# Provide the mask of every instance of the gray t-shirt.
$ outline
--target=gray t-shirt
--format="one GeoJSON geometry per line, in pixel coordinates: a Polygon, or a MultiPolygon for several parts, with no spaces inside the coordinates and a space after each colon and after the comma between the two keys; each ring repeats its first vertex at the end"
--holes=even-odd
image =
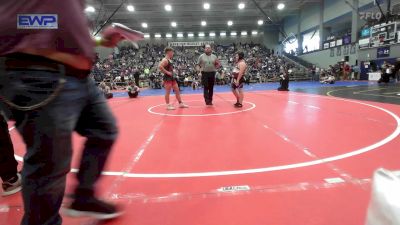
{"type": "Polygon", "coordinates": [[[213,55],[215,54],[208,55],[204,53],[199,57],[197,64],[202,68],[200,69],[204,72],[215,72],[216,70],[215,63],[217,59],[217,56],[213,55]]]}

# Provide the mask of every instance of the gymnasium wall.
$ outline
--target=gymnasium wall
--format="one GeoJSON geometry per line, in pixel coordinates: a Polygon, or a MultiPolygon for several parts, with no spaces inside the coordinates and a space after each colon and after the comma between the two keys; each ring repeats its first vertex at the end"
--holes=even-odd
{"type": "MultiPolygon", "coordinates": [[[[360,49],[358,53],[359,61],[364,61],[374,59],[378,58],[377,57],[377,48],[371,48],[369,49],[360,49]]],[[[400,58],[400,44],[396,44],[398,45],[391,45],[390,48],[390,56],[385,58],[400,58]]],[[[382,59],[386,59],[384,58],[379,58],[382,59]]]]}
{"type": "MultiPolygon", "coordinates": [[[[345,56],[344,55],[344,46],[341,46],[341,55],[337,57],[337,48],[334,48],[334,55],[335,56],[331,57],[331,50],[329,49],[324,50],[306,54],[299,56],[302,59],[314,64],[318,67],[323,68],[327,68],[330,66],[328,65],[333,65],[340,61],[343,61],[345,56]]],[[[354,54],[348,54],[349,58],[349,61],[350,65],[354,65],[356,63],[358,50],[358,46],[356,44],[356,53],[354,54]]]]}
{"type": "Polygon", "coordinates": [[[288,35],[292,33],[296,35],[297,35],[298,29],[298,23],[299,17],[297,16],[289,16],[288,18],[287,16],[283,22],[283,26],[285,31],[288,35]]]}
{"type": "Polygon", "coordinates": [[[266,27],[264,30],[263,34],[262,36],[263,40],[262,44],[270,49],[272,49],[276,52],[279,51],[279,38],[280,34],[279,29],[278,27],[266,27]]]}
{"type": "MultiPolygon", "coordinates": [[[[346,24],[351,24],[351,16],[352,8],[343,0],[324,0],[323,13],[323,21],[331,27],[330,32],[339,32],[341,28],[347,26],[346,24]],[[340,22],[340,27],[335,27],[336,22],[340,22]]],[[[300,31],[303,32],[310,28],[319,26],[319,19],[320,7],[318,3],[314,3],[315,7],[310,7],[306,4],[300,12],[301,18],[299,22],[298,16],[291,16],[284,19],[283,28],[287,34],[292,33],[297,34],[298,26],[300,21],[300,31]],[[308,14],[307,17],[303,15],[308,14]]],[[[309,62],[324,68],[339,61],[343,60],[343,48],[341,56],[337,56],[337,48],[334,49],[335,53],[333,57],[331,57],[331,50],[329,49],[305,54],[299,57],[309,62]]],[[[350,65],[355,64],[356,60],[359,58],[358,62],[369,59],[375,59],[377,48],[372,49],[360,50],[356,46],[356,54],[349,54],[350,65]]],[[[380,10],[373,4],[373,0],[359,0],[360,12],[376,12],[380,10]]],[[[400,45],[391,46],[391,54],[389,58],[400,57],[400,45]]],[[[384,12],[386,12],[387,5],[386,0],[381,6],[384,12]]],[[[392,5],[400,3],[400,0],[392,0],[392,5]]],[[[359,28],[366,23],[359,19],[359,28]]],[[[349,4],[353,2],[352,0],[348,0],[349,4]]],[[[281,36],[279,40],[283,40],[281,36]]]]}
{"type": "MultiPolygon", "coordinates": [[[[346,4],[344,0],[324,0],[324,11],[323,16],[324,20],[322,21],[326,22],[336,18],[345,14],[351,12],[352,8],[347,4],[346,4]]],[[[352,0],[349,0],[350,3],[352,3],[352,0]]]]}
{"type": "MultiPolygon", "coordinates": [[[[320,7],[319,3],[310,3],[304,5],[300,12],[301,17],[300,20],[300,31],[303,32],[308,30],[314,27],[319,26],[319,21],[320,7]]],[[[324,3],[323,21],[328,22],[337,18],[345,15],[351,12],[352,8],[342,0],[324,0],[323,5],[324,3]]],[[[294,15],[285,18],[283,22],[283,28],[287,34],[292,33],[297,34],[298,28],[298,24],[299,20],[298,16],[294,15]]],[[[373,7],[373,0],[359,0],[359,6],[363,9],[373,7]]],[[[391,1],[393,5],[394,4],[400,0],[391,1]]],[[[351,3],[352,3],[352,0],[347,0],[351,3]]],[[[382,7],[386,7],[384,3],[382,7]]]]}
{"type": "MultiPolygon", "coordinates": [[[[306,4],[301,11],[300,27],[300,31],[302,32],[317,26],[319,25],[319,16],[320,8],[319,4],[313,4],[309,3],[311,4],[306,4]]],[[[298,20],[296,20],[296,24],[295,26],[297,27],[298,20]]]]}

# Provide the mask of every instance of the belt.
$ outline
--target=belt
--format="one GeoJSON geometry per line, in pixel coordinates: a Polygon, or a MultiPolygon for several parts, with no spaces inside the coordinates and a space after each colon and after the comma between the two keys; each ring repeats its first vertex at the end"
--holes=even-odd
{"type": "Polygon", "coordinates": [[[0,58],[0,73],[2,69],[9,70],[29,70],[59,72],[62,76],[58,80],[58,85],[50,95],[44,100],[39,103],[33,105],[27,106],[18,105],[11,100],[13,99],[8,99],[3,96],[0,96],[0,99],[10,107],[21,111],[25,111],[34,110],[38,108],[42,107],[48,104],[57,97],[62,90],[66,81],[64,75],[74,77],[79,79],[83,79],[87,77],[90,71],[85,71],[76,69],[67,65],[48,59],[44,57],[18,53],[14,53],[0,58]]]}
{"type": "Polygon", "coordinates": [[[59,62],[48,59],[44,57],[18,53],[9,55],[3,57],[5,69],[8,70],[25,70],[23,69],[32,70],[40,70],[58,72],[63,72],[67,76],[75,77],[81,79],[86,78],[89,74],[91,70],[83,70],[77,69],[68,65],[63,64],[59,62]]]}

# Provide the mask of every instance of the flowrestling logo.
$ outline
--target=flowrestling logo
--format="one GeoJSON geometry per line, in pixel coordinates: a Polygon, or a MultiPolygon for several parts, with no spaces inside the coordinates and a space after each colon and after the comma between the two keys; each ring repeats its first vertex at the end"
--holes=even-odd
{"type": "Polygon", "coordinates": [[[18,14],[17,17],[17,28],[20,29],[58,29],[58,15],[56,14],[18,14]]]}
{"type": "Polygon", "coordinates": [[[373,20],[377,20],[379,21],[383,16],[381,12],[359,12],[360,18],[360,19],[365,20],[369,20],[369,19],[373,20]]]}

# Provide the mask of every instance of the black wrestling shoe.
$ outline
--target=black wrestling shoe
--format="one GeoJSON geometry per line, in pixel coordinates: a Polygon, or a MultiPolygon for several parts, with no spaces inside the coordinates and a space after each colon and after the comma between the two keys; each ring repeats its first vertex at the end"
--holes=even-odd
{"type": "Polygon", "coordinates": [[[236,103],[233,105],[237,108],[242,108],[244,106],[240,103],[236,103]]]}
{"type": "Polygon", "coordinates": [[[67,215],[73,217],[84,217],[86,216],[102,220],[112,219],[120,216],[124,213],[117,209],[115,205],[102,201],[94,197],[89,198],[80,200],[76,200],[67,208],[63,208],[63,212],[67,215]]]}

